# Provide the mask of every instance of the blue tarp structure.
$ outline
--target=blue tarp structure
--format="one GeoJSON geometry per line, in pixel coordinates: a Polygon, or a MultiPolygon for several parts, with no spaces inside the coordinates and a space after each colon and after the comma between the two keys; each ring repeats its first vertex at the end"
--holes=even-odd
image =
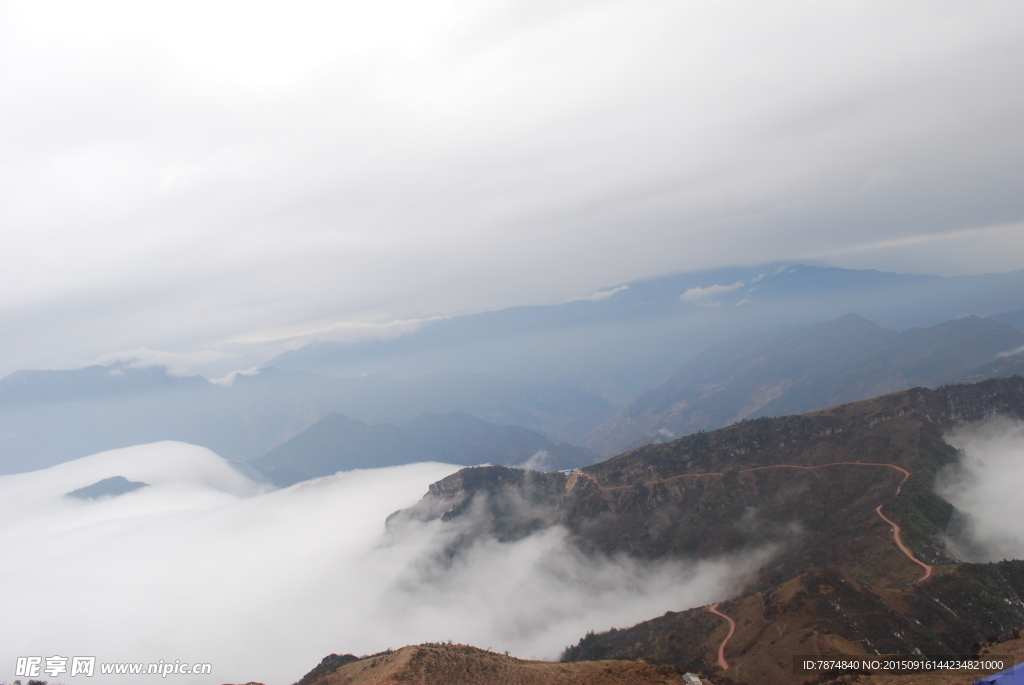
{"type": "Polygon", "coordinates": [[[974,685],[1024,685],[1024,662],[999,673],[976,681],[974,685]]]}

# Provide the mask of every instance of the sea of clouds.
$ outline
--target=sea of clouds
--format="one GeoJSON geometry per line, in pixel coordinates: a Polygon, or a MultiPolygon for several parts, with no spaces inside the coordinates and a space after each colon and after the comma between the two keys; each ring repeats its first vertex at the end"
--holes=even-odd
{"type": "MultiPolygon", "coordinates": [[[[167,675],[175,683],[293,683],[330,652],[364,654],[421,642],[451,640],[524,657],[553,658],[589,631],[629,625],[661,614],[724,599],[771,553],[765,550],[703,561],[642,564],[629,558],[588,558],[567,542],[565,529],[553,527],[511,544],[482,539],[453,559],[441,553],[456,531],[450,523],[408,521],[391,532],[384,528],[388,514],[419,501],[429,485],[460,468],[433,462],[341,473],[278,490],[252,480],[208,449],[175,442],[160,442],[101,453],[39,471],[0,477],[0,607],[0,682],[13,680],[17,656],[96,656],[98,662],[210,662],[213,676],[167,675]],[[147,483],[147,487],[117,497],[82,501],[64,494],[113,475],[147,483]]],[[[126,683],[141,676],[100,676],[60,676],[49,682],[126,683]]]]}

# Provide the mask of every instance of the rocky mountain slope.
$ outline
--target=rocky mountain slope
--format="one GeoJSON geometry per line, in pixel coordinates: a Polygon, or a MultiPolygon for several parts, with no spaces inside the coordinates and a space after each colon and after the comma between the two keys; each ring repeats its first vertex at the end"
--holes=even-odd
{"type": "Polygon", "coordinates": [[[732,682],[774,684],[801,683],[817,674],[793,674],[793,656],[905,654],[970,656],[977,643],[1000,633],[1013,635],[1013,628],[1024,625],[1024,561],[1007,561],[996,564],[945,564],[932,579],[914,584],[885,583],[863,584],[833,568],[810,572],[779,586],[716,605],[715,609],[735,623],[735,631],[721,649],[731,627],[727,620],[703,607],[681,612],[672,612],[629,628],[588,635],[562,655],[565,661],[642,658],[681,669],[713,673],[732,682]],[[724,659],[729,668],[723,669],[719,659],[724,659]]]}
{"type": "Polygon", "coordinates": [[[766,332],[748,332],[713,347],[686,363],[667,381],[633,401],[594,430],[582,443],[596,452],[609,456],[639,445],[723,426],[747,418],[795,414],[863,399],[916,386],[932,387],[964,377],[979,380],[1017,370],[997,355],[1024,346],[1024,332],[999,321],[968,316],[927,328],[912,328],[896,333],[851,313],[834,321],[766,332]],[[999,361],[999,368],[978,368],[999,361]]]}
{"type": "Polygon", "coordinates": [[[647,446],[569,474],[526,472],[498,467],[465,469],[433,485],[421,504],[392,516],[388,526],[399,526],[409,517],[468,522],[449,552],[454,555],[474,538],[518,539],[548,525],[565,526],[575,544],[589,553],[626,554],[643,559],[709,557],[757,547],[775,547],[771,561],[752,571],[734,599],[714,607],[671,613],[627,630],[588,636],[565,654],[568,659],[639,658],[711,673],[727,681],[787,685],[804,681],[792,672],[792,654],[840,654],[889,653],[962,654],[987,636],[1024,626],[1024,561],[992,565],[960,564],[946,555],[942,538],[954,509],[932,489],[937,470],[958,460],[957,451],[942,440],[943,431],[957,424],[1002,415],[1024,417],[1024,379],[1016,377],[930,390],[918,388],[801,415],[752,420],[664,444],[647,446]]]}

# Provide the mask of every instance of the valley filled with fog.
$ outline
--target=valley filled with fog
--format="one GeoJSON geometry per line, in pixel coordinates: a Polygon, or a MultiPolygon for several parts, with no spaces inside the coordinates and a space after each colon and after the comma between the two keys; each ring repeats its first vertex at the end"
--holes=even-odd
{"type": "Polygon", "coordinates": [[[176,660],[212,663],[216,682],[290,683],[329,653],[343,651],[364,654],[426,641],[468,643],[525,657],[554,659],[588,630],[628,625],[668,609],[679,610],[726,598],[772,550],[754,550],[740,557],[641,564],[628,558],[587,557],[566,542],[565,530],[555,527],[514,543],[481,542],[452,561],[440,552],[454,531],[438,522],[412,523],[388,534],[384,521],[392,512],[416,503],[431,484],[459,468],[435,463],[346,472],[278,490],[253,482],[208,449],[166,441],[98,454],[39,471],[0,477],[0,545],[7,559],[0,569],[0,601],[8,618],[0,626],[0,659],[5,663],[25,654],[93,655],[101,662],[176,660]],[[148,485],[131,493],[85,501],[64,494],[115,475],[148,485]]]}

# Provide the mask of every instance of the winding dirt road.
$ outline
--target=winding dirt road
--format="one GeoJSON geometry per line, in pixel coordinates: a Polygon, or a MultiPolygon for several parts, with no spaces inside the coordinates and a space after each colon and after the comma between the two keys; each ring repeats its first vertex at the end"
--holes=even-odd
{"type": "Polygon", "coordinates": [[[730,669],[730,664],[726,659],[724,653],[726,645],[733,635],[736,627],[735,621],[731,618],[718,610],[719,602],[709,606],[708,608],[711,613],[725,619],[729,625],[729,632],[719,646],[718,651],[718,665],[720,669],[725,670],[730,669]]]}
{"type": "MultiPolygon", "coordinates": [[[[891,468],[903,474],[903,478],[897,487],[895,494],[897,497],[901,492],[902,486],[911,475],[909,471],[894,464],[866,462],[834,462],[815,466],[791,465],[772,465],[741,470],[738,473],[747,473],[764,470],[782,468],[789,468],[803,470],[814,470],[834,466],[866,466],[891,468]]],[[[892,527],[893,537],[900,551],[916,564],[924,568],[924,574],[916,583],[927,579],[933,574],[933,567],[916,558],[902,540],[900,526],[886,517],[882,512],[882,504],[875,509],[879,517],[892,527]]],[[[734,620],[718,610],[719,602],[708,607],[710,612],[729,622],[729,632],[718,647],[718,667],[723,670],[729,669],[730,665],[725,656],[725,649],[728,642],[734,634],[736,625],[734,620]]],[[[700,474],[685,474],[656,481],[645,482],[644,485],[655,485],[685,478],[712,477],[724,476],[720,471],[700,474]]],[[[583,471],[574,471],[581,476],[590,480],[603,492],[631,489],[632,485],[607,487],[602,486],[596,477],[583,471]]],[[[569,490],[575,483],[566,483],[569,490]]]]}
{"type": "Polygon", "coordinates": [[[901,536],[901,527],[886,517],[882,512],[882,505],[879,505],[875,511],[882,519],[892,527],[894,540],[901,551],[912,561],[921,566],[924,570],[924,574],[917,582],[924,581],[932,575],[933,571],[933,567],[923,562],[916,558],[908,547],[903,542],[901,536]]]}

